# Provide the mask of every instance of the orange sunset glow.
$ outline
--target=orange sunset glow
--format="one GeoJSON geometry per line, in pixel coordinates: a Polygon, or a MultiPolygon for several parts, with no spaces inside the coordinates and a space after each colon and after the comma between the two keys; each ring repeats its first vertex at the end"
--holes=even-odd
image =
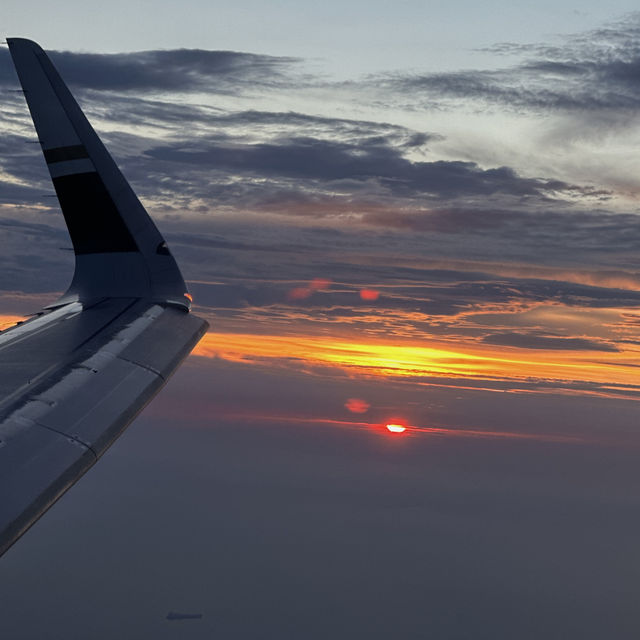
{"type": "Polygon", "coordinates": [[[632,398],[640,389],[635,366],[638,361],[638,352],[634,350],[594,355],[592,351],[533,350],[480,345],[469,340],[454,346],[434,341],[428,346],[407,341],[390,343],[379,340],[341,339],[325,336],[306,336],[262,335],[212,332],[207,334],[195,349],[193,354],[204,357],[216,357],[235,362],[266,365],[315,367],[326,366],[336,367],[354,376],[397,377],[429,382],[429,378],[455,378],[461,383],[466,380],[484,381],[486,388],[491,388],[492,383],[508,381],[514,385],[530,383],[535,381],[544,382],[547,390],[577,381],[586,387],[573,393],[608,395],[629,394],[632,398]],[[595,384],[600,388],[596,391],[590,387],[595,384]]]}
{"type": "MultiPolygon", "coordinates": [[[[531,349],[485,344],[470,337],[457,337],[456,341],[439,338],[410,338],[387,340],[361,333],[357,335],[282,335],[271,333],[263,335],[246,332],[209,332],[195,348],[194,355],[207,358],[216,358],[256,366],[292,367],[309,373],[318,372],[324,367],[336,368],[353,377],[365,377],[406,379],[421,384],[441,384],[464,387],[466,381],[486,390],[504,390],[506,384],[513,390],[532,392],[531,385],[541,384],[540,391],[617,397],[640,398],[640,385],[637,368],[640,358],[640,348],[631,341],[636,331],[637,315],[635,311],[610,309],[593,312],[600,322],[594,329],[595,335],[611,341],[617,338],[624,340],[624,348],[601,353],[590,350],[531,349]]],[[[519,313],[531,321],[563,326],[580,332],[582,321],[578,312],[545,307],[519,313]]],[[[474,314],[464,313],[458,317],[459,326],[464,327],[471,322],[494,321],[499,315],[483,312],[474,314]]],[[[370,405],[364,399],[350,398],[344,406],[352,413],[365,413],[370,405]]],[[[0,329],[9,328],[25,317],[14,315],[1,315],[0,329]]],[[[316,290],[329,285],[329,281],[314,281],[309,289],[316,290]]],[[[372,317],[366,320],[374,327],[387,319],[372,317]]],[[[403,314],[395,314],[393,319],[402,323],[403,314]]]]}
{"type": "Polygon", "coordinates": [[[17,323],[26,320],[25,316],[11,315],[0,315],[0,331],[5,330],[13,326],[17,323]]]}

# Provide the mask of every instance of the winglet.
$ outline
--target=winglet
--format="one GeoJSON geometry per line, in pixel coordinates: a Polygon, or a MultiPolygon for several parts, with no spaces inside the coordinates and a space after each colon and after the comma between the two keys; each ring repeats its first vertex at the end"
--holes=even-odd
{"type": "Polygon", "coordinates": [[[88,300],[104,297],[145,297],[189,308],[190,302],[182,275],[162,236],[97,135],[47,55],[36,42],[20,38],[8,38],[7,42],[19,77],[75,251],[76,265],[72,284],[62,300],[88,300]]]}

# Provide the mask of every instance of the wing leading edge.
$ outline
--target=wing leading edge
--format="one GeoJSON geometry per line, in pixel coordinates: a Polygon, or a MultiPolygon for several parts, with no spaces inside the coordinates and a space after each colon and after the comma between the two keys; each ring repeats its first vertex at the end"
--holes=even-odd
{"type": "Polygon", "coordinates": [[[67,293],[27,321],[0,334],[0,556],[88,469],[92,466],[164,384],[206,331],[207,323],[189,313],[189,299],[182,275],[164,240],[82,112],[44,51],[35,43],[20,38],[7,40],[77,256],[74,277],[67,293]]]}

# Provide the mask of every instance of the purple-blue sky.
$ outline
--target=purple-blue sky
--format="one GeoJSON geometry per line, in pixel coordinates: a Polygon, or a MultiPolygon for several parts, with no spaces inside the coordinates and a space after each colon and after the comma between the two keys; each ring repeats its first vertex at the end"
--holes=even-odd
{"type": "MultiPolygon", "coordinates": [[[[514,7],[513,3],[444,3],[427,12],[421,3],[348,3],[344,7],[241,3],[213,8],[192,2],[181,13],[160,3],[142,30],[136,7],[112,30],[117,5],[95,10],[85,31],[63,21],[75,3],[62,8],[53,34],[44,4],[39,24],[29,28],[17,3],[9,3],[7,35],[32,37],[44,45],[170,243],[195,298],[195,311],[210,321],[211,331],[176,376],[99,463],[0,562],[3,626],[11,637],[303,638],[636,638],[640,629],[637,606],[639,512],[640,274],[639,186],[640,18],[627,3],[514,7]],[[202,620],[166,621],[168,610],[203,613],[202,620]],[[400,421],[409,427],[402,435],[386,433],[384,424],[400,421]]],[[[37,309],[65,289],[73,268],[69,242],[34,135],[6,48],[0,50],[0,225],[3,245],[0,302],[4,322],[37,309]]]]}

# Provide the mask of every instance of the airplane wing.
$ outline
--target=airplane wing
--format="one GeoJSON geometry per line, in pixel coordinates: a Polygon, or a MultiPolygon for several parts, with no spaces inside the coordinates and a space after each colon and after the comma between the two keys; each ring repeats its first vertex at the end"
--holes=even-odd
{"type": "Polygon", "coordinates": [[[182,276],[166,242],[107,151],[44,51],[34,41],[12,38],[7,40],[73,245],[76,265],[73,280],[66,294],[23,323],[0,333],[0,555],[6,551],[58,498],[90,468],[154,396],[206,332],[207,322],[190,314],[190,299],[182,276]]]}

